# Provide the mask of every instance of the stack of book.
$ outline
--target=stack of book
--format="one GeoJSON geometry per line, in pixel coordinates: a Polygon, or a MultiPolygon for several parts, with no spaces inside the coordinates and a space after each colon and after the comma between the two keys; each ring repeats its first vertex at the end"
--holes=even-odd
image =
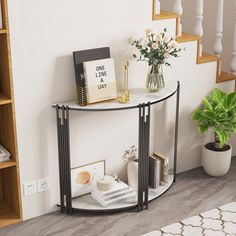
{"type": "Polygon", "coordinates": [[[164,155],[160,153],[154,152],[154,154],[149,156],[149,186],[153,188],[158,188],[159,185],[163,186],[167,184],[168,182],[168,174],[169,162],[169,158],[164,155]]]}
{"type": "Polygon", "coordinates": [[[124,201],[136,198],[136,194],[132,188],[123,182],[121,181],[115,183],[111,190],[105,191],[101,191],[96,188],[95,187],[91,193],[91,196],[99,203],[103,206],[105,207],[113,203],[124,201]]]}
{"type": "Polygon", "coordinates": [[[10,160],[10,154],[4,147],[0,145],[0,162],[10,161],[8,160],[10,160]]]}

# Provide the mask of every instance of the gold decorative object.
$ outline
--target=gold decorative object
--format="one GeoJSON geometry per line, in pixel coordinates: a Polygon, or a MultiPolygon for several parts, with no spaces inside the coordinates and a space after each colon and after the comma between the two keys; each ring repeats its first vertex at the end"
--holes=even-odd
{"type": "Polygon", "coordinates": [[[130,100],[130,95],[128,87],[128,72],[129,62],[127,61],[124,65],[124,70],[125,86],[125,91],[123,95],[119,98],[119,102],[122,103],[128,103],[130,100]]]}

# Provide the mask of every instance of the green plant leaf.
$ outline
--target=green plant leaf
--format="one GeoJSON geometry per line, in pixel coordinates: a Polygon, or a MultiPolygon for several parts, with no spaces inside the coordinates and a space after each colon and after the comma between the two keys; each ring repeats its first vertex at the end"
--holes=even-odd
{"type": "Polygon", "coordinates": [[[211,91],[207,97],[203,99],[201,107],[196,109],[192,114],[192,118],[196,123],[197,126],[200,133],[205,133],[210,127],[216,132],[219,137],[220,142],[223,147],[229,140],[232,134],[236,133],[236,94],[235,92],[227,94],[220,90],[216,88],[211,91]]]}

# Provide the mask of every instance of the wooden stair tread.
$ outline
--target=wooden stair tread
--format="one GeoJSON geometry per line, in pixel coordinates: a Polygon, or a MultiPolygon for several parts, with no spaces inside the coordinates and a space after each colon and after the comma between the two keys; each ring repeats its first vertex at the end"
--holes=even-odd
{"type": "Polygon", "coordinates": [[[201,64],[213,62],[217,62],[220,61],[220,58],[217,56],[205,53],[203,53],[202,57],[198,57],[197,60],[197,64],[201,64]]]}
{"type": "Polygon", "coordinates": [[[183,32],[181,37],[177,37],[176,41],[179,43],[189,42],[193,41],[197,41],[201,39],[200,38],[199,36],[186,33],[183,32]]]}
{"type": "Polygon", "coordinates": [[[7,96],[2,93],[0,93],[0,105],[1,105],[9,104],[13,101],[7,97],[7,96]]]}
{"type": "Polygon", "coordinates": [[[14,161],[9,161],[5,162],[0,162],[0,169],[3,169],[11,167],[16,166],[16,162],[14,161]]]}
{"type": "Polygon", "coordinates": [[[223,72],[222,70],[221,75],[217,76],[217,81],[215,82],[219,83],[224,82],[235,80],[236,80],[236,75],[234,75],[228,72],[223,72]]]}
{"type": "Polygon", "coordinates": [[[180,17],[177,13],[174,13],[165,11],[161,11],[160,15],[157,15],[153,16],[153,20],[161,20],[172,19],[176,19],[180,17]]]}

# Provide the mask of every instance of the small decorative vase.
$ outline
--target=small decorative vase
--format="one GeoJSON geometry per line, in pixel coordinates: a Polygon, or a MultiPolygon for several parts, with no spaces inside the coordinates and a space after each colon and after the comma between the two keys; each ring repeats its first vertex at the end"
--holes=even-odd
{"type": "Polygon", "coordinates": [[[149,66],[148,75],[147,73],[146,87],[147,91],[151,93],[153,92],[157,92],[161,90],[161,89],[165,87],[163,72],[162,65],[160,64],[155,64],[157,65],[153,65],[149,66]]]}
{"type": "Polygon", "coordinates": [[[133,160],[135,161],[129,161],[128,164],[127,170],[128,180],[128,184],[133,190],[137,192],[138,190],[138,160],[133,160]]]}

